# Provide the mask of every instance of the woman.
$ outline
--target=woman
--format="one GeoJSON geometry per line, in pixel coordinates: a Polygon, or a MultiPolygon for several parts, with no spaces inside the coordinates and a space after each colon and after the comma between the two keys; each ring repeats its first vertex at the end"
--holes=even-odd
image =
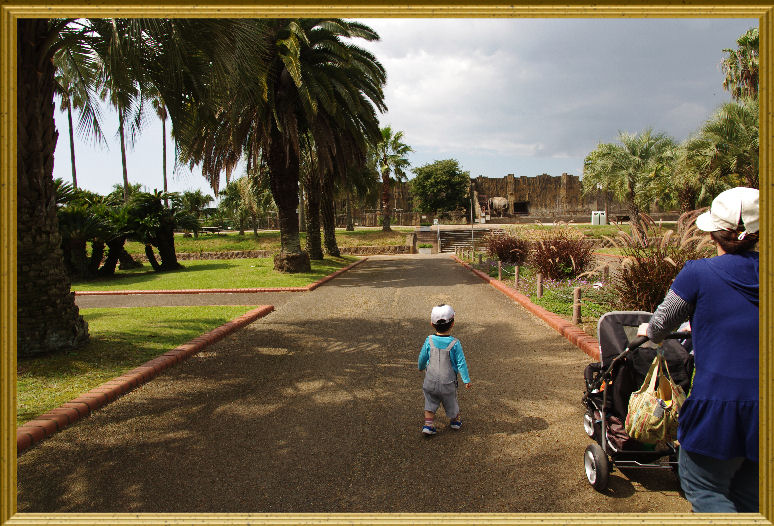
{"type": "Polygon", "coordinates": [[[679,470],[682,487],[695,512],[719,513],[738,512],[758,512],[758,399],[758,344],[759,324],[758,291],[759,278],[757,245],[759,222],[758,189],[737,187],[723,192],[714,199],[710,209],[695,220],[699,229],[708,232],[717,246],[717,257],[688,261],[675,279],[662,304],[658,307],[649,324],[643,324],[639,331],[658,343],[686,319],[690,318],[695,359],[695,375],[689,397],[682,407],[679,417],[678,439],[680,444],[679,470]]]}

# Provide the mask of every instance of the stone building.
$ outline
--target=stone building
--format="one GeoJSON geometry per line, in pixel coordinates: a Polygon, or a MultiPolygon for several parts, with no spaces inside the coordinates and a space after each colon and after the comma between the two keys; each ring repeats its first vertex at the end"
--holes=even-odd
{"type": "MultiPolygon", "coordinates": [[[[580,177],[565,173],[560,176],[544,174],[531,177],[509,174],[501,178],[480,177],[470,178],[474,204],[474,220],[479,223],[482,217],[491,222],[507,223],[546,222],[564,221],[589,222],[593,211],[605,211],[609,221],[628,219],[626,206],[605,192],[595,192],[584,196],[580,177]],[[507,209],[500,215],[489,207],[489,198],[499,197],[507,199],[507,209]]],[[[418,225],[422,222],[432,220],[432,216],[423,216],[413,211],[413,197],[408,182],[400,182],[394,185],[392,202],[395,209],[393,216],[399,225],[418,225]]],[[[363,226],[377,226],[380,217],[379,210],[355,210],[353,214],[357,223],[363,226]]],[[[654,209],[648,212],[656,219],[674,220],[679,216],[677,212],[654,209]]],[[[453,214],[455,221],[469,222],[468,213],[453,214]]]]}

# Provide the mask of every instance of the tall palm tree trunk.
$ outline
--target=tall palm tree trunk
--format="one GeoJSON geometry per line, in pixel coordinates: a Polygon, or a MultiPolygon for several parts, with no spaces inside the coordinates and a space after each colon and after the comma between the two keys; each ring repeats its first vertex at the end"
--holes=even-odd
{"type": "Polygon", "coordinates": [[[319,175],[315,170],[311,170],[306,179],[306,212],[305,216],[306,224],[306,250],[308,251],[310,259],[319,260],[323,260],[322,242],[320,220],[320,186],[319,175]]]}
{"type": "Polygon", "coordinates": [[[169,206],[167,194],[168,190],[167,179],[167,158],[166,135],[166,119],[162,119],[162,146],[163,154],[162,165],[163,181],[164,203],[165,208],[168,208],[169,206]]]}
{"type": "Polygon", "coordinates": [[[298,226],[298,179],[299,169],[298,158],[292,154],[283,142],[279,132],[275,132],[272,137],[268,158],[271,191],[278,210],[281,250],[274,258],[274,270],[293,273],[311,271],[309,254],[301,250],[298,226]]]}
{"type": "Polygon", "coordinates": [[[298,208],[299,214],[299,232],[305,232],[307,223],[305,216],[305,209],[306,211],[305,202],[304,186],[299,184],[299,204],[298,208]]]}
{"type": "Polygon", "coordinates": [[[389,171],[382,174],[382,209],[383,231],[391,231],[391,215],[390,204],[391,200],[389,171]]]}
{"type": "Polygon", "coordinates": [[[352,210],[352,205],[351,192],[347,189],[346,198],[347,220],[346,227],[346,231],[354,231],[354,224],[352,210]]]}
{"type": "Polygon", "coordinates": [[[335,234],[335,218],[334,195],[334,184],[332,172],[326,172],[322,178],[322,186],[321,211],[325,246],[326,252],[333,257],[341,257],[340,251],[337,245],[335,234]]]}
{"type": "Polygon", "coordinates": [[[71,103],[69,96],[68,97],[67,110],[69,130],[70,147],[71,167],[72,172],[73,188],[77,188],[76,164],[75,163],[74,139],[72,118],[71,103]]]}
{"type": "Polygon", "coordinates": [[[79,347],[88,341],[88,325],[79,313],[65,268],[56,212],[56,204],[53,176],[54,153],[58,135],[55,128],[54,111],[54,67],[50,58],[46,58],[49,33],[48,21],[43,19],[23,19],[18,22],[17,73],[17,155],[17,356],[27,356],[79,347]]]}
{"type": "Polygon", "coordinates": [[[121,153],[122,167],[124,190],[124,202],[128,202],[129,194],[129,184],[127,170],[126,155],[124,131],[124,122],[123,113],[119,107],[119,125],[120,143],[121,153]]]}

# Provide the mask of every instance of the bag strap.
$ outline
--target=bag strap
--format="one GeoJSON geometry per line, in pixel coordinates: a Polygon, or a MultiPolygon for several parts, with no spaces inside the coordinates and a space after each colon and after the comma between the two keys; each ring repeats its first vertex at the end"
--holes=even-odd
{"type": "Polygon", "coordinates": [[[446,351],[450,351],[455,346],[458,341],[456,338],[453,338],[451,343],[443,350],[446,351]]]}
{"type": "Polygon", "coordinates": [[[637,391],[641,393],[655,390],[655,386],[657,378],[656,369],[660,362],[658,354],[651,364],[644,381],[639,391],[637,391]]]}

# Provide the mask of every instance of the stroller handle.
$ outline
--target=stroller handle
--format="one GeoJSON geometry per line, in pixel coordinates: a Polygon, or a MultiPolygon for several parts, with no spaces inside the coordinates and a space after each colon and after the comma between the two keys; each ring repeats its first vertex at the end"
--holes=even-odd
{"type": "MultiPolygon", "coordinates": [[[[647,336],[638,336],[628,344],[628,348],[630,351],[639,347],[650,340],[647,336]]],[[[666,336],[664,339],[676,339],[680,340],[692,337],[691,332],[675,332],[677,333],[672,333],[666,336]]]]}

